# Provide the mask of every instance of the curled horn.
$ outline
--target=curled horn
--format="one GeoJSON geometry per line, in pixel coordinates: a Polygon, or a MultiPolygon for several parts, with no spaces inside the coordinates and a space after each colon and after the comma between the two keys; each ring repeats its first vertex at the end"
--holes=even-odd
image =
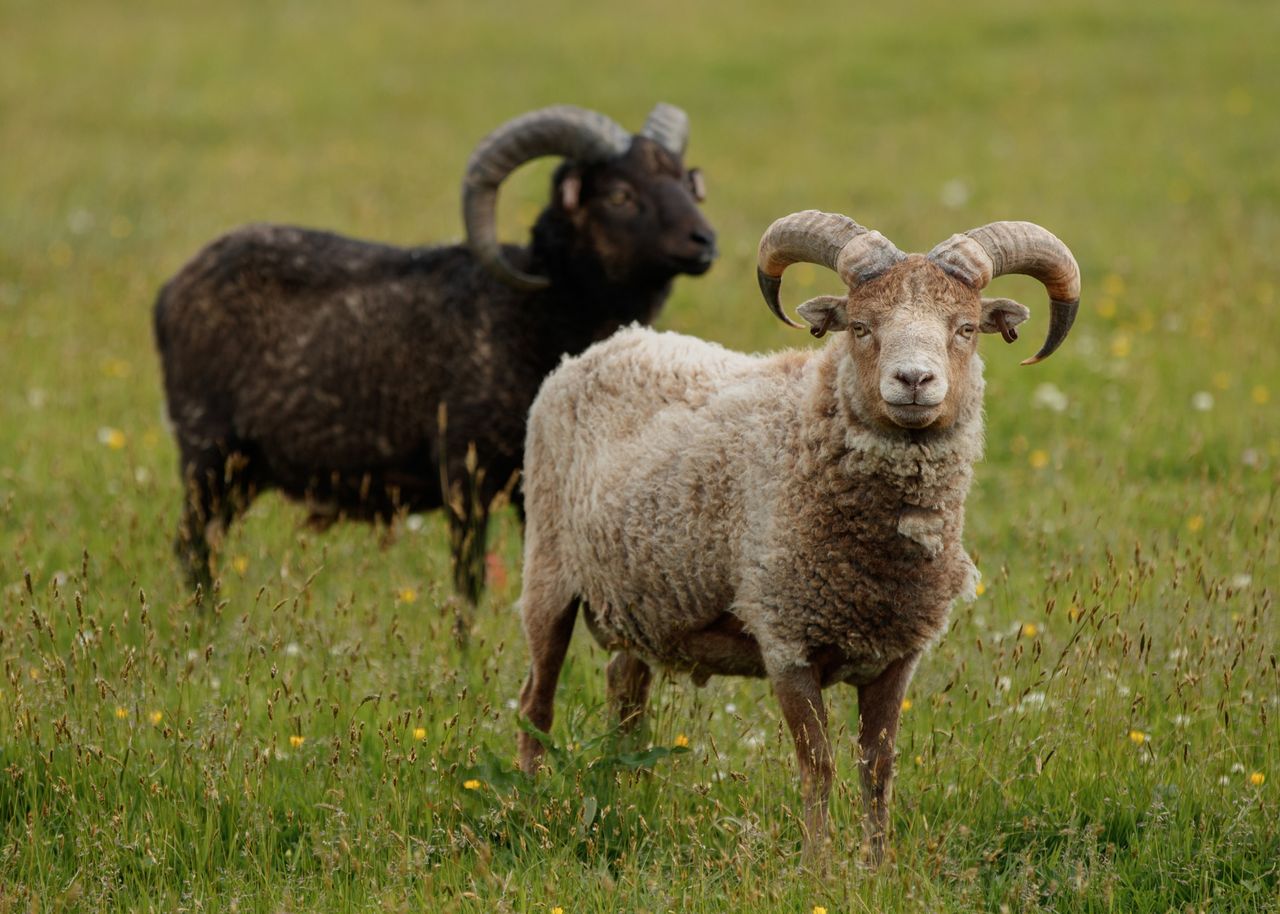
{"type": "Polygon", "coordinates": [[[1046,358],[1058,348],[1068,335],[1078,311],[1080,291],[1080,273],[1075,258],[1063,242],[1043,227],[1029,222],[1002,221],[992,223],[954,236],[935,247],[928,257],[954,275],[980,291],[995,277],[1008,274],[1029,275],[1044,284],[1050,298],[1050,321],[1045,342],[1037,354],[1023,361],[1023,365],[1033,364],[1046,358]]]}
{"type": "Polygon", "coordinates": [[[689,120],[687,115],[681,108],[665,103],[659,103],[650,112],[639,135],[649,138],[657,143],[674,156],[682,158],[688,143],[689,131],[689,120]]]}
{"type": "Polygon", "coordinates": [[[609,118],[596,112],[572,106],[562,105],[537,110],[513,119],[499,127],[482,140],[469,159],[463,184],[463,216],[469,245],[482,265],[501,280],[517,288],[536,289],[546,288],[550,282],[544,277],[528,274],[514,268],[503,259],[496,233],[496,197],[501,182],[520,165],[535,158],[555,155],[586,164],[608,160],[626,153],[631,141],[630,134],[609,118]]]}
{"type": "Polygon", "coordinates": [[[785,314],[780,303],[781,276],[786,267],[798,262],[814,263],[834,270],[850,288],[876,277],[906,256],[880,233],[866,228],[844,215],[807,210],[777,219],[763,235],[759,247],[757,275],[761,290],[772,313],[791,327],[804,328],[785,314]]]}

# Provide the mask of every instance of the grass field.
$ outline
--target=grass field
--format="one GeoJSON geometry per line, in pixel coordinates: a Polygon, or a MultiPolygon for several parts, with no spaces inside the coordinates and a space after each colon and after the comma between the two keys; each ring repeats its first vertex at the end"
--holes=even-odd
{"type": "MultiPolygon", "coordinates": [[[[576,3],[192,3],[0,1],[0,912],[389,910],[555,912],[1266,911],[1280,910],[1280,510],[1280,78],[1280,4],[1261,2],[809,4],[644,2],[577,9],[576,3]],[[690,160],[705,167],[724,255],[706,278],[680,281],[660,323],[752,351],[810,344],[769,316],[754,286],[754,245],[772,218],[809,206],[846,212],[913,251],[995,218],[1033,219],[1066,239],[1082,265],[1085,299],[1073,336],[1045,365],[1019,369],[1044,329],[1043,291],[1017,278],[995,286],[1031,304],[1035,321],[1015,348],[987,338],[989,445],[970,500],[966,542],[986,580],[915,677],[900,739],[893,862],[876,874],[858,868],[853,691],[829,692],[839,763],[831,863],[826,875],[802,870],[795,761],[774,701],[762,682],[663,680],[654,691],[653,741],[646,771],[611,748],[600,652],[579,632],[561,685],[555,772],[531,785],[512,775],[514,702],[527,660],[512,605],[519,592],[519,529],[504,517],[470,649],[453,646],[445,527],[438,517],[412,518],[388,538],[354,524],[314,535],[294,505],[264,497],[230,537],[216,606],[192,608],[169,552],[180,492],[149,331],[157,286],[208,238],[250,219],[288,221],[405,243],[458,238],[458,179],[473,143],[508,116],[561,100],[601,109],[634,129],[657,99],[682,104],[693,118],[690,160]]],[[[504,234],[519,239],[545,193],[545,164],[518,174],[503,201],[504,234]]],[[[799,267],[788,300],[834,286],[831,277],[799,267]]]]}

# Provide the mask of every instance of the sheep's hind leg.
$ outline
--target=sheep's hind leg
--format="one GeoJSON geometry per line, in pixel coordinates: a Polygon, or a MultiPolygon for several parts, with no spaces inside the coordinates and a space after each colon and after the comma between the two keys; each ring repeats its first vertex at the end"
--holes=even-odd
{"type": "Polygon", "coordinates": [[[919,653],[913,653],[895,661],[874,680],[858,687],[860,725],[859,742],[863,805],[864,852],[869,865],[878,866],[883,860],[888,836],[889,818],[888,808],[891,800],[895,741],[905,692],[919,658],[919,653]]]}
{"type": "Polygon", "coordinates": [[[834,768],[827,732],[827,722],[818,673],[811,665],[770,672],[770,678],[786,721],[794,738],[800,771],[804,809],[804,857],[811,862],[820,861],[828,830],[828,803],[834,768]]]}
{"type": "Polygon", "coordinates": [[[651,667],[637,656],[626,651],[620,651],[609,662],[606,673],[608,700],[618,717],[620,732],[629,735],[644,733],[645,713],[652,676],[651,667]]]}
{"type": "MultiPolygon", "coordinates": [[[[553,703],[559,677],[571,638],[578,609],[578,600],[574,598],[566,603],[556,599],[551,602],[538,599],[538,589],[526,581],[522,604],[523,623],[531,657],[530,673],[521,691],[519,714],[541,732],[549,732],[554,716],[553,703]]],[[[535,735],[522,730],[518,737],[518,755],[521,769],[529,774],[535,773],[546,748],[535,735]]]]}

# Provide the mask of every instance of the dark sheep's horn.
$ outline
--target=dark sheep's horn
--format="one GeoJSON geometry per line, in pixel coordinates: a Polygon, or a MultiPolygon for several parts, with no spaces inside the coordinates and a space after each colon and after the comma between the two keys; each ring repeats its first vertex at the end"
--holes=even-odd
{"type": "Polygon", "coordinates": [[[1003,221],[992,223],[954,236],[935,247],[928,257],[974,288],[981,289],[998,276],[1010,274],[1029,275],[1044,284],[1050,298],[1050,320],[1045,342],[1037,354],[1023,361],[1023,365],[1035,364],[1051,355],[1067,337],[1078,311],[1080,291],[1080,273],[1075,258],[1063,242],[1043,227],[1030,222],[1003,221]]]}
{"type": "Polygon", "coordinates": [[[762,292],[771,311],[787,325],[799,328],[805,326],[790,319],[782,309],[779,296],[782,274],[787,267],[796,262],[813,263],[834,270],[850,289],[879,275],[906,256],[880,233],[866,228],[844,215],[808,210],[777,219],[763,235],[759,246],[757,275],[762,292]]]}
{"type": "Polygon", "coordinates": [[[682,158],[687,146],[689,135],[689,118],[681,108],[665,103],[659,103],[652,110],[639,134],[655,141],[674,156],[682,158]]]}
{"type": "Polygon", "coordinates": [[[609,118],[599,113],[573,106],[563,105],[537,110],[513,119],[499,127],[482,140],[469,159],[463,184],[463,216],[469,245],[482,265],[504,282],[521,289],[542,289],[550,283],[545,277],[528,274],[514,268],[504,260],[496,233],[496,202],[498,189],[503,180],[520,165],[535,158],[554,154],[586,165],[624,155],[630,145],[631,135],[609,118]]]}

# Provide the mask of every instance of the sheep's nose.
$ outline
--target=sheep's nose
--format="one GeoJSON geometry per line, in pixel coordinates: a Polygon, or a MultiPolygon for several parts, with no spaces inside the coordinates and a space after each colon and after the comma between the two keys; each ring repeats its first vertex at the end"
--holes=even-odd
{"type": "Polygon", "coordinates": [[[701,249],[695,256],[701,262],[705,264],[711,263],[717,255],[715,232],[709,229],[695,228],[690,232],[689,239],[701,249]]]}
{"type": "Polygon", "coordinates": [[[894,378],[905,386],[917,391],[935,378],[934,374],[924,369],[901,369],[895,372],[894,378]]]}

